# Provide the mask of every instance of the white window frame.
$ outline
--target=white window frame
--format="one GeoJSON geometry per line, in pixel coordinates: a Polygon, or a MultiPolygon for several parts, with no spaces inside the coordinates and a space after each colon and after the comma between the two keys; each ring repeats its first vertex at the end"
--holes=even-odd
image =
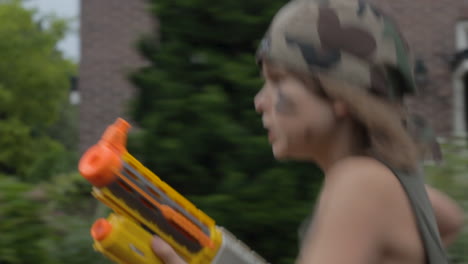
{"type": "Polygon", "coordinates": [[[464,21],[457,22],[455,31],[456,31],[455,37],[456,43],[456,50],[459,51],[468,47],[468,20],[464,20],[464,21]]]}
{"type": "MultiPolygon", "coordinates": [[[[466,105],[468,102],[465,102],[465,93],[468,92],[468,87],[465,87],[464,76],[468,74],[468,60],[465,60],[456,68],[453,74],[453,118],[453,132],[454,136],[459,137],[466,137],[468,134],[468,130],[466,121],[467,109],[466,105]]],[[[468,49],[468,20],[464,20],[466,21],[461,21],[456,24],[455,32],[455,36],[456,52],[466,49],[468,49]]]]}

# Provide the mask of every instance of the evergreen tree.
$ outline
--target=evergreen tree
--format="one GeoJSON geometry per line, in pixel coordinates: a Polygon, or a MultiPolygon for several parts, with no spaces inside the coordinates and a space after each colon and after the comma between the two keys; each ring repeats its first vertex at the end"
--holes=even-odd
{"type": "Polygon", "coordinates": [[[226,227],[268,260],[277,263],[292,263],[297,253],[297,230],[299,224],[307,214],[311,212],[320,178],[320,171],[312,165],[287,163],[280,164],[274,161],[260,117],[254,110],[253,97],[263,84],[253,55],[275,12],[284,4],[286,0],[225,1],[192,0],[188,1],[154,0],[151,10],[161,25],[158,37],[148,36],[141,41],[139,47],[141,54],[151,62],[149,66],[140,69],[130,76],[140,91],[132,106],[133,118],[141,129],[130,137],[130,151],[148,167],[216,220],[218,224],[226,227]]]}
{"type": "Polygon", "coordinates": [[[40,201],[35,201],[35,195],[30,185],[21,182],[11,177],[6,177],[0,174],[0,232],[1,236],[0,241],[0,263],[11,264],[36,263],[50,263],[46,248],[41,239],[48,234],[49,229],[41,217],[41,212],[44,208],[40,201]]]}

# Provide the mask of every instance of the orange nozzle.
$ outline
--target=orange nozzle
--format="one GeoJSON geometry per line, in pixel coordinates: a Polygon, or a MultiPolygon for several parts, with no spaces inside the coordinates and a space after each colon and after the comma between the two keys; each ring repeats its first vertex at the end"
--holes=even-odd
{"type": "Polygon", "coordinates": [[[127,133],[130,128],[130,124],[123,119],[122,118],[118,118],[115,122],[115,123],[108,127],[102,136],[101,141],[99,142],[110,145],[120,152],[120,153],[126,150],[127,133]]]}
{"type": "Polygon", "coordinates": [[[92,184],[97,187],[103,187],[111,183],[117,177],[114,173],[115,169],[121,169],[121,160],[120,160],[122,153],[126,151],[126,145],[127,135],[130,125],[125,120],[118,118],[115,123],[107,128],[99,142],[88,150],[82,157],[79,163],[79,170],[82,176],[88,180],[92,184]]]}
{"type": "Polygon", "coordinates": [[[99,218],[101,219],[96,220],[91,229],[91,235],[95,240],[100,241],[104,240],[111,232],[112,230],[112,226],[110,222],[103,218],[99,218]]]}

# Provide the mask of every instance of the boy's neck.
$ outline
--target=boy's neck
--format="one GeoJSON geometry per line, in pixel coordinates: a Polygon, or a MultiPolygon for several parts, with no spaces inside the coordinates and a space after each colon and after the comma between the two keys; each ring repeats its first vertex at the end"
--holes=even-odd
{"type": "Polygon", "coordinates": [[[317,165],[326,173],[335,164],[341,160],[353,156],[368,156],[368,150],[367,135],[354,121],[347,119],[339,123],[336,129],[324,144],[324,146],[320,152],[319,157],[315,158],[317,165]]]}

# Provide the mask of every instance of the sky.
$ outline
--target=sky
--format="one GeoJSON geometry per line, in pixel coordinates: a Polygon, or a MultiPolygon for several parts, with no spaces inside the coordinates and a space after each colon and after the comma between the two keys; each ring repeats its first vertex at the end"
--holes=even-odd
{"type": "Polygon", "coordinates": [[[79,46],[79,14],[80,0],[24,0],[24,6],[28,8],[37,8],[40,15],[50,14],[54,14],[60,17],[68,19],[73,19],[73,23],[71,25],[71,29],[65,38],[58,44],[58,48],[63,52],[66,57],[71,59],[76,62],[79,62],[80,51],[79,46]]]}

